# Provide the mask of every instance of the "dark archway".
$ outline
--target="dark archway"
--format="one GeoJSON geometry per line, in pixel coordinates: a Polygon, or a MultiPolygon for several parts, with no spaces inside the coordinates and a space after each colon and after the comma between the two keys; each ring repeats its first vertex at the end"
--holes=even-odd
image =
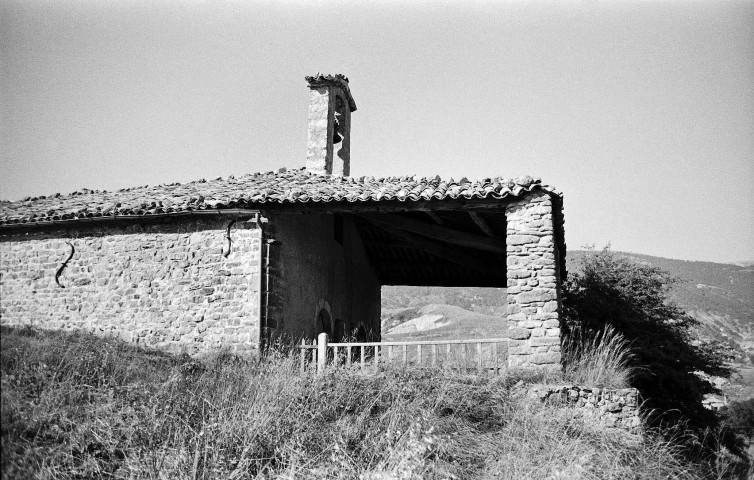
{"type": "Polygon", "coordinates": [[[317,315],[317,334],[323,333],[327,333],[328,335],[332,335],[332,324],[331,317],[328,311],[324,308],[322,308],[317,315]]]}

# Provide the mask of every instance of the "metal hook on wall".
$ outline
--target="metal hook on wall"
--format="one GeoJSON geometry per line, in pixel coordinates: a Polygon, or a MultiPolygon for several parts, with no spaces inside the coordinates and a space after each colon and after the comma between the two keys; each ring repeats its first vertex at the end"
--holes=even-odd
{"type": "Polygon", "coordinates": [[[231,251],[232,243],[231,234],[230,236],[231,227],[236,223],[236,219],[229,222],[226,228],[226,236],[227,244],[223,247],[222,252],[223,257],[227,258],[231,251]]]}
{"type": "Polygon", "coordinates": [[[56,284],[61,288],[65,288],[65,286],[60,283],[59,278],[65,268],[74,255],[75,249],[71,242],[67,241],[66,243],[71,247],[71,251],[68,257],[62,264],[57,271],[55,277],[56,284]]]}

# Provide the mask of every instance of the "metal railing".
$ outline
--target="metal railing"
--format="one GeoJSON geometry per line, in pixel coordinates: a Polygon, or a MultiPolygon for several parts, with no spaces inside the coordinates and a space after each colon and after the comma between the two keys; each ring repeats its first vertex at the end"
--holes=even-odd
{"type": "Polygon", "coordinates": [[[304,338],[298,347],[300,351],[300,365],[302,371],[315,363],[317,372],[322,372],[328,365],[357,366],[362,370],[368,367],[378,367],[380,363],[387,364],[398,363],[403,366],[451,366],[455,368],[471,369],[492,371],[498,373],[505,368],[508,338],[457,340],[400,341],[329,343],[327,333],[321,333],[316,340],[309,343],[304,338]],[[498,348],[502,344],[504,349],[498,348]]]}

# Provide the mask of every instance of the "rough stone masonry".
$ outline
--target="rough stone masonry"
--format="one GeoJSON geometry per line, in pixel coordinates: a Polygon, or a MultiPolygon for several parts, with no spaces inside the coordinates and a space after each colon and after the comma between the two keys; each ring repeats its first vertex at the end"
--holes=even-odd
{"type": "Polygon", "coordinates": [[[509,366],[528,366],[537,365],[559,367],[561,359],[560,328],[561,280],[560,261],[554,238],[552,198],[546,193],[537,193],[513,202],[506,207],[507,232],[507,269],[508,273],[507,296],[507,317],[509,328],[509,366]]]}
{"type": "Polygon", "coordinates": [[[535,385],[529,388],[528,394],[529,398],[537,399],[543,402],[570,405],[576,408],[582,415],[597,418],[608,426],[622,428],[636,434],[641,429],[640,398],[638,390],[634,388],[612,389],[571,385],[535,385]]]}
{"type": "Polygon", "coordinates": [[[0,294],[3,299],[0,310],[3,325],[38,326],[46,329],[81,330],[113,335],[131,342],[169,350],[196,353],[214,350],[253,351],[259,347],[260,304],[261,231],[255,223],[218,215],[211,218],[181,218],[145,223],[82,225],[3,236],[2,243],[0,294]]]}

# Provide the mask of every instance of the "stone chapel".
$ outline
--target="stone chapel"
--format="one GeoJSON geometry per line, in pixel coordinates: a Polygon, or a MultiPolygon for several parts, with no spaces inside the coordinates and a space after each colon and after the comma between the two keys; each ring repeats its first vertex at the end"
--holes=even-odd
{"type": "Polygon", "coordinates": [[[565,267],[562,194],[533,177],[510,179],[497,176],[477,180],[405,177],[350,177],[351,114],[357,109],[346,76],[318,74],[307,79],[310,97],[306,164],[304,168],[109,191],[84,189],[70,193],[0,202],[0,324],[55,329],[83,329],[153,347],[196,354],[221,349],[252,353],[273,338],[310,338],[327,331],[336,341],[347,334],[363,339],[380,337],[380,287],[393,285],[506,287],[510,366],[559,366],[561,290],[565,267]]]}

